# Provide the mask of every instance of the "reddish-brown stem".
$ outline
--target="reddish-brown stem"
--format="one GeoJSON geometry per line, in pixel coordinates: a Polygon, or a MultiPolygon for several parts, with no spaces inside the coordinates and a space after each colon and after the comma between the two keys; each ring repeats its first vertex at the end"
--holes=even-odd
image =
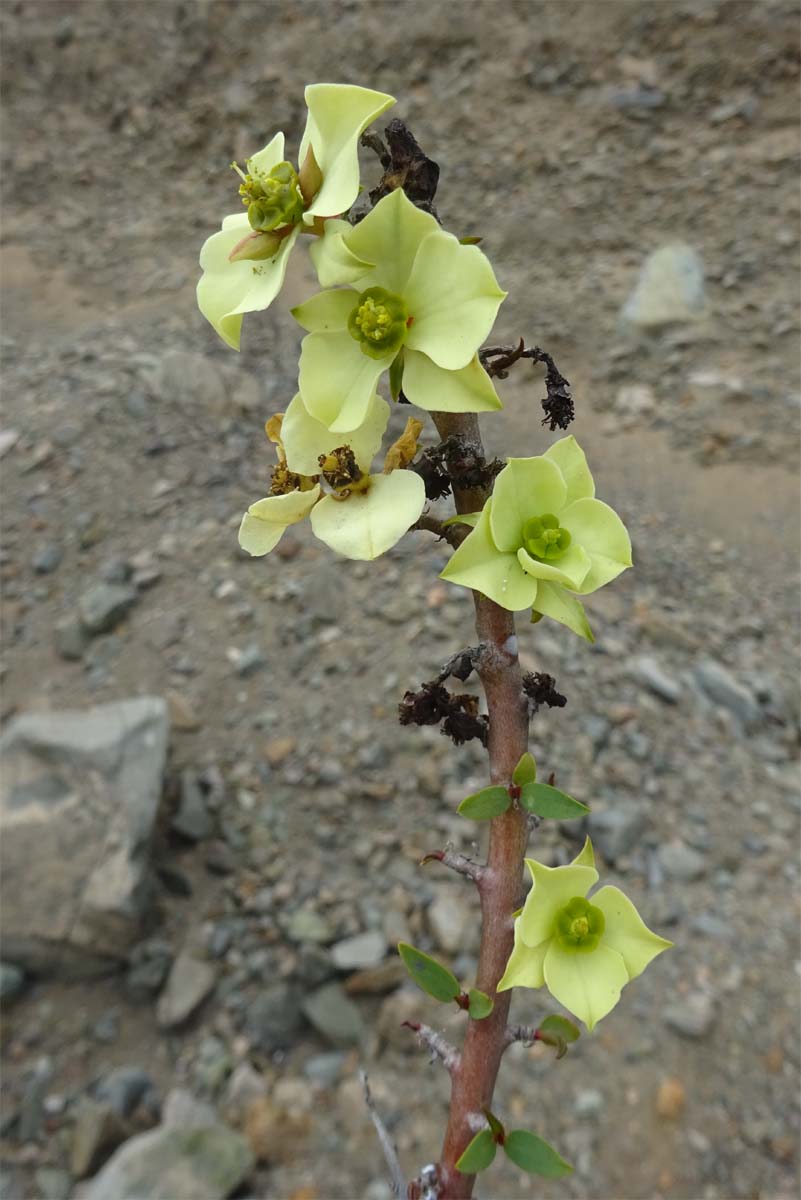
{"type": "MultiPolygon", "coordinates": [[[[495,993],[513,946],[513,913],[519,904],[528,831],[525,814],[513,807],[491,821],[487,866],[478,885],[483,919],[476,986],[495,1001],[489,1018],[469,1021],[459,1062],[453,1070],[449,1118],[439,1164],[440,1197],[444,1200],[469,1200],[475,1179],[456,1170],[455,1164],[475,1132],[475,1120],[491,1102],[502,1055],[508,1042],[506,1032],[510,992],[495,993]]],[[[491,781],[508,785],[515,766],[528,746],[528,710],[523,694],[513,614],[474,592],[477,637],[490,651],[482,655],[478,668],[486,696],[489,718],[489,766],[491,781]]],[[[481,449],[477,417],[463,414],[434,414],[434,419],[441,439],[455,433],[481,449]]],[[[457,512],[478,511],[488,496],[483,489],[454,489],[457,512]]]]}

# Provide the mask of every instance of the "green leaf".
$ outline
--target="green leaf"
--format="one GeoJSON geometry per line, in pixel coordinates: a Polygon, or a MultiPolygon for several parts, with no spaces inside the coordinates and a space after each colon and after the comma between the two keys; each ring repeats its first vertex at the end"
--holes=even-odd
{"type": "Polygon", "coordinates": [[[537,1135],[524,1130],[514,1130],[508,1134],[503,1144],[505,1152],[512,1162],[527,1172],[552,1179],[560,1178],[572,1172],[573,1168],[545,1141],[537,1135]]]}
{"type": "Polygon", "coordinates": [[[588,807],[550,785],[539,783],[530,783],[523,787],[520,799],[520,803],[526,810],[544,818],[559,819],[573,819],[584,815],[590,811],[588,807]]]}
{"type": "Polygon", "coordinates": [[[476,525],[481,515],[481,511],[472,513],[456,514],[447,519],[442,522],[443,527],[450,526],[456,524],[464,524],[473,527],[476,525]]]}
{"type": "Polygon", "coordinates": [[[495,1158],[497,1146],[492,1133],[489,1129],[483,1129],[470,1142],[456,1163],[456,1169],[465,1174],[475,1174],[489,1167],[495,1158]]]}
{"type": "Polygon", "coordinates": [[[503,1125],[500,1121],[486,1106],[483,1110],[484,1116],[486,1117],[490,1130],[495,1137],[502,1140],[505,1136],[505,1130],[503,1125]]]}
{"type": "Polygon", "coordinates": [[[511,805],[511,799],[506,788],[498,786],[491,786],[467,797],[458,805],[457,812],[461,815],[472,820],[487,820],[499,815],[505,811],[511,805]]]}
{"type": "Polygon", "coordinates": [[[541,1040],[545,1040],[543,1034],[553,1035],[561,1038],[567,1042],[575,1042],[580,1036],[580,1030],[573,1022],[560,1015],[550,1015],[544,1019],[538,1028],[541,1040]]]}
{"type": "Polygon", "coordinates": [[[468,1012],[470,1017],[476,1020],[480,1020],[484,1019],[490,1015],[494,1007],[494,1003],[491,998],[478,989],[472,988],[468,992],[469,1001],[468,1012]]]}
{"type": "Polygon", "coordinates": [[[477,245],[483,240],[482,236],[472,235],[467,235],[458,239],[461,245],[477,245]]]}
{"type": "Polygon", "coordinates": [[[532,755],[526,751],[521,757],[512,774],[512,782],[516,785],[522,787],[528,784],[536,782],[536,764],[532,755]]]}
{"type": "Polygon", "coordinates": [[[434,959],[406,943],[399,942],[398,950],[408,973],[415,983],[425,992],[441,1002],[452,1002],[461,992],[460,985],[453,973],[434,959]]]}

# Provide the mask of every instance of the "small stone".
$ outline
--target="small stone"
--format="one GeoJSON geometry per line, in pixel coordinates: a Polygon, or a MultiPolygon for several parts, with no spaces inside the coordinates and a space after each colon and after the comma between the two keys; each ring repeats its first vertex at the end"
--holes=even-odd
{"type": "Polygon", "coordinates": [[[712,660],[705,660],[696,666],[694,676],[701,690],[716,704],[730,711],[747,727],[757,723],[761,714],[758,702],[749,690],[737,681],[731,673],[718,663],[712,660]]]}
{"type": "Polygon", "coordinates": [[[52,1075],[52,1063],[48,1057],[42,1057],[37,1062],[25,1086],[19,1110],[17,1133],[19,1141],[23,1143],[37,1139],[42,1129],[44,1118],[44,1104],[52,1075]]]}
{"type": "Polygon", "coordinates": [[[267,661],[259,645],[252,643],[241,649],[232,647],[228,652],[228,658],[232,663],[238,676],[245,677],[252,675],[266,666],[267,661]]]}
{"type": "Polygon", "coordinates": [[[20,431],[7,428],[0,430],[0,458],[3,458],[16,444],[20,436],[20,431]]]}
{"type": "Polygon", "coordinates": [[[136,1066],[121,1066],[114,1069],[100,1079],[94,1089],[94,1096],[98,1101],[107,1105],[119,1116],[123,1118],[130,1116],[147,1094],[156,1090],[151,1076],[143,1069],[136,1066]]]}
{"type": "Polygon", "coordinates": [[[270,766],[275,768],[281,766],[289,757],[294,751],[296,747],[296,739],[292,737],[281,737],[271,739],[264,745],[264,754],[266,759],[270,766]]]}
{"type": "Polygon", "coordinates": [[[74,1177],[83,1178],[93,1173],[119,1144],[125,1140],[127,1130],[119,1116],[109,1105],[85,1099],[79,1106],[74,1127],[70,1161],[70,1169],[74,1177]]]}
{"type": "Polygon", "coordinates": [[[193,1065],[193,1081],[198,1090],[203,1094],[212,1095],[217,1093],[232,1070],[233,1060],[226,1044],[219,1037],[209,1036],[204,1038],[199,1045],[197,1057],[193,1065]]]}
{"type": "Polygon", "coordinates": [[[678,682],[664,671],[655,659],[647,655],[636,657],[631,666],[632,674],[652,692],[667,703],[673,704],[677,703],[681,695],[681,689],[678,682]]]}
{"type": "Polygon", "coordinates": [[[345,971],[375,967],[383,960],[386,950],[386,944],[382,933],[376,930],[370,930],[335,943],[331,948],[331,953],[335,966],[339,969],[345,971]]]}
{"type": "Polygon", "coordinates": [[[155,1200],[167,1197],[201,1197],[205,1200],[224,1200],[248,1177],[253,1165],[253,1156],[244,1138],[218,1123],[188,1126],[164,1125],[130,1139],[120,1147],[87,1188],[83,1200],[155,1200]]]}
{"type": "Polygon", "coordinates": [[[425,1020],[426,998],[417,987],[403,986],[383,1000],[376,1025],[379,1041],[406,1055],[414,1055],[420,1053],[417,1041],[404,1026],[405,1022],[419,1022],[425,1020]]]}
{"type": "Polygon", "coordinates": [[[348,1055],[342,1051],[331,1051],[326,1053],[315,1055],[306,1061],[303,1067],[304,1074],[312,1082],[323,1088],[332,1088],[339,1080],[348,1055]]]}
{"type": "Polygon", "coordinates": [[[614,402],[614,410],[626,419],[635,420],[643,416],[650,415],[656,409],[656,398],[652,388],[645,384],[630,384],[619,389],[614,402]]]}
{"type": "Polygon", "coordinates": [[[92,586],[81,598],[78,605],[80,617],[84,627],[90,634],[95,635],[110,631],[119,623],[138,600],[138,593],[129,587],[118,584],[99,583],[92,586]]]}
{"type": "Polygon", "coordinates": [[[303,1013],[318,1032],[336,1046],[358,1045],[361,1041],[364,1033],[364,1024],[359,1010],[337,983],[327,983],[305,998],[302,1007],[303,1013]]]}
{"type": "MultiPolygon", "coordinates": [[[[68,1200],[72,1192],[72,1177],[68,1171],[53,1167],[40,1167],[35,1171],[34,1178],[41,1200],[68,1200]]],[[[0,1186],[0,1195],[11,1197],[14,1193],[10,1190],[6,1192],[0,1186]]]]}
{"type": "Polygon", "coordinates": [[[662,1015],[666,1026],[683,1037],[690,1039],[702,1039],[713,1029],[716,1015],[716,1007],[713,997],[705,992],[695,992],[664,1008],[662,1015]]]}
{"type": "Polygon", "coordinates": [[[263,1163],[291,1163],[303,1158],[303,1142],[308,1132],[310,1123],[308,1117],[289,1114],[285,1109],[267,1098],[258,1098],[250,1102],[245,1113],[243,1132],[257,1161],[263,1163]]]}
{"type": "Polygon", "coordinates": [[[196,775],[191,770],[183,770],[180,777],[180,797],[178,809],[171,821],[171,828],[181,836],[192,842],[199,842],[209,837],[214,829],[214,822],[207,809],[204,794],[196,775]]]}
{"type": "Polygon", "coordinates": [[[59,544],[51,543],[38,548],[31,561],[32,569],[38,574],[49,574],[57,569],[63,558],[63,549],[59,544]]]}
{"type": "Polygon", "coordinates": [[[682,1083],[677,1077],[666,1077],[660,1082],[656,1099],[656,1107],[658,1115],[663,1119],[674,1120],[680,1116],[685,1106],[686,1094],[682,1083]]]}
{"type": "Polygon", "coordinates": [[[596,1089],[586,1088],[579,1091],[576,1095],[574,1103],[574,1112],[579,1119],[597,1119],[603,1107],[604,1100],[601,1092],[596,1089]]]}
{"type": "Polygon", "coordinates": [[[377,966],[358,971],[348,977],[345,983],[345,990],[349,995],[366,994],[380,994],[395,990],[404,980],[406,973],[402,962],[399,957],[394,957],[382,962],[377,966]]]}
{"type": "Polygon", "coordinates": [[[297,943],[310,942],[318,944],[324,944],[330,942],[332,937],[331,929],[324,917],[313,909],[298,909],[287,918],[285,925],[286,936],[293,942],[297,943]]]}
{"type": "Polygon", "coordinates": [[[689,246],[681,244],[664,245],[650,254],[645,261],[635,288],[623,308],[622,315],[625,320],[642,328],[652,328],[678,322],[686,323],[704,316],[706,309],[703,265],[696,251],[689,246]]]}
{"type": "Polygon", "coordinates": [[[240,1123],[245,1110],[254,1099],[266,1097],[268,1093],[268,1085],[265,1077],[246,1061],[237,1065],[230,1077],[227,1084],[223,1103],[224,1109],[229,1119],[236,1124],[240,1123]]]}
{"type": "Polygon", "coordinates": [[[176,691],[168,690],[165,695],[169,711],[171,724],[174,729],[184,732],[192,732],[200,729],[202,723],[186,697],[176,691]]]}
{"type": "Polygon", "coordinates": [[[248,1006],[245,1023],[245,1030],[252,1043],[266,1054],[271,1054],[277,1050],[284,1049],[293,1042],[301,1024],[300,997],[296,989],[285,983],[278,983],[261,990],[248,1006]]]}
{"type": "Polygon", "coordinates": [[[706,870],[706,863],[702,854],[682,843],[674,842],[659,846],[659,860],[666,875],[671,878],[687,882],[693,881],[702,877],[706,870]]]}
{"type": "Polygon", "coordinates": [[[159,939],[154,938],[140,943],[133,948],[129,957],[129,967],[125,981],[125,989],[129,998],[136,1002],[148,1002],[161,989],[169,972],[173,957],[169,944],[159,939]]]}
{"type": "Polygon", "coordinates": [[[631,804],[621,804],[611,809],[591,813],[587,819],[587,831],[592,841],[608,864],[614,865],[635,848],[649,824],[647,815],[641,805],[631,804]]]}
{"type": "Polygon", "coordinates": [[[12,1003],[24,991],[26,979],[24,971],[15,965],[0,961],[0,1002],[4,1007],[12,1003]]]}
{"type": "Polygon", "coordinates": [[[471,911],[464,903],[463,897],[454,890],[449,888],[439,890],[426,912],[429,927],[440,948],[448,954],[456,953],[465,948],[466,927],[471,918],[471,911]]]}
{"type": "Polygon", "coordinates": [[[96,1021],[91,1024],[89,1031],[92,1037],[96,1040],[103,1043],[111,1043],[119,1036],[120,1028],[120,1015],[119,1010],[112,1008],[103,1013],[96,1021]]]}
{"type": "Polygon", "coordinates": [[[231,874],[236,870],[237,862],[236,856],[231,848],[225,841],[215,840],[207,844],[204,855],[204,864],[207,870],[212,874],[223,876],[231,874]]]}
{"type": "Polygon", "coordinates": [[[90,636],[78,618],[71,616],[66,616],[55,625],[55,641],[57,651],[62,658],[68,661],[78,661],[82,659],[90,640],[90,636]]]}
{"type": "Polygon", "coordinates": [[[196,958],[187,951],[183,951],[174,961],[164,989],[160,995],[157,1007],[157,1022],[162,1029],[171,1029],[181,1024],[194,1013],[212,989],[216,981],[216,970],[207,962],[196,958]]]}

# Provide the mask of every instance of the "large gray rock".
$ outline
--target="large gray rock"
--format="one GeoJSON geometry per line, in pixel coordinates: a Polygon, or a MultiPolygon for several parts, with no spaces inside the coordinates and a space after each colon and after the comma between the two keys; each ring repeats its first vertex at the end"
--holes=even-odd
{"type": "Polygon", "coordinates": [[[166,702],[158,697],[142,697],[85,710],[25,714],[12,721],[0,742],[0,933],[7,958],[27,970],[75,979],[101,973],[118,964],[140,933],[153,893],[148,850],[161,795],[169,728],[166,702]]]}
{"type": "Polygon", "coordinates": [[[685,244],[669,244],[661,247],[650,254],[645,261],[635,288],[624,306],[622,314],[626,321],[643,328],[654,328],[678,322],[686,323],[704,316],[706,312],[703,265],[695,250],[685,244]]]}
{"type": "Polygon", "coordinates": [[[163,1200],[167,1197],[183,1200],[196,1197],[205,1200],[223,1200],[246,1179],[254,1164],[253,1156],[244,1137],[218,1123],[194,1123],[184,1126],[168,1124],[134,1137],[121,1146],[87,1188],[84,1200],[163,1200]]]}

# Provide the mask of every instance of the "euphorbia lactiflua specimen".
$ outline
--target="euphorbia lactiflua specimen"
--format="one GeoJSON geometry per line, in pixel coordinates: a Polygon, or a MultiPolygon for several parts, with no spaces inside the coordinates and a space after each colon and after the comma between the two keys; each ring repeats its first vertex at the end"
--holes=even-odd
{"type": "MultiPolygon", "coordinates": [[[[487,461],[476,415],[501,408],[493,380],[525,360],[546,364],[545,424],[565,429],[576,414],[569,384],[545,350],[523,344],[484,346],[505,295],[484,252],[441,228],[433,213],[438,169],[399,120],[368,142],[379,151],[384,174],[369,194],[373,211],[341,220],[359,191],[357,145],[362,130],[394,101],[383,93],[344,85],[318,84],[306,89],[308,116],[297,169],[285,159],[281,133],[239,171],[245,212],[228,218],[202,249],[198,303],[223,340],[238,349],[243,313],[266,308],[280,290],[291,248],[304,230],[322,290],[292,311],[304,330],[297,393],[285,412],[266,421],[278,458],[266,496],[250,506],[240,523],[239,544],[253,557],[270,554],[288,527],[308,519],[313,533],[340,556],[371,561],[388,551],[412,528],[435,532],[442,555],[456,547],[441,577],[473,590],[476,618],[475,644],[458,646],[433,678],[405,694],[398,710],[402,725],[436,725],[458,745],[475,738],[488,748],[488,780],[458,806],[461,816],[490,826],[486,860],[433,846],[422,862],[442,864],[476,885],[481,936],[475,979],[462,980],[420,948],[402,946],[403,962],[414,982],[434,1000],[465,1010],[465,1036],[458,1050],[437,1029],[412,1021],[409,1027],[451,1075],[451,1099],[440,1157],[408,1185],[379,1117],[373,1114],[392,1173],[394,1194],[469,1200],[476,1172],[489,1168],[500,1146],[516,1168],[555,1180],[572,1169],[557,1151],[530,1130],[506,1127],[490,1108],[504,1050],[514,1041],[552,1045],[561,1059],[581,1031],[567,1016],[534,1012],[531,1025],[509,1024],[511,989],[545,988],[590,1029],[615,1006],[625,986],[670,944],[646,928],[630,901],[612,885],[588,894],[598,879],[590,842],[572,864],[552,869],[524,856],[536,821],[581,818],[588,807],[540,779],[528,747],[530,718],[541,709],[567,703],[552,677],[521,670],[513,612],[529,608],[535,621],[546,615],[591,640],[581,600],[631,566],[631,544],[622,520],[599,499],[583,452],[570,435],[531,456],[487,461]],[[387,429],[391,406],[375,392],[385,375],[391,399],[430,412],[435,442],[419,449],[422,423],[413,416],[385,454],[380,472],[369,473],[387,429]],[[486,716],[475,694],[453,686],[477,673],[485,692],[486,716]],[[424,504],[453,495],[456,512],[446,520],[424,504]],[[524,858],[534,883],[520,912],[524,858]]],[[[464,196],[459,218],[471,232],[492,236],[495,216],[477,194],[464,196]]],[[[538,426],[527,411],[525,425],[536,451],[538,426]]],[[[412,606],[415,597],[396,587],[398,604],[412,606]]],[[[370,584],[360,581],[354,603],[370,584]]]]}
{"type": "Polygon", "coordinates": [[[673,944],[647,929],[631,901],[616,887],[608,885],[586,897],[598,879],[591,842],[588,838],[582,851],[570,865],[550,868],[532,859],[524,860],[534,882],[521,913],[515,921],[515,945],[497,989],[547,987],[555,999],[582,1021],[589,1030],[617,1004],[624,986],[639,975],[655,957],[673,944]]]}
{"type": "Polygon", "coordinates": [[[358,142],[362,131],[395,102],[393,96],[350,85],[314,84],[304,89],[308,113],[298,159],[298,171],[284,157],[284,133],[277,133],[263,149],[247,160],[245,173],[236,168],[242,180],[239,191],[247,212],[225,216],[221,231],[207,239],[201,251],[200,264],[204,272],[197,289],[198,307],[228,345],[238,350],[243,314],[267,308],[281,289],[292,248],[301,231],[321,233],[324,221],[347,211],[356,198],[359,186],[358,142]]]}

